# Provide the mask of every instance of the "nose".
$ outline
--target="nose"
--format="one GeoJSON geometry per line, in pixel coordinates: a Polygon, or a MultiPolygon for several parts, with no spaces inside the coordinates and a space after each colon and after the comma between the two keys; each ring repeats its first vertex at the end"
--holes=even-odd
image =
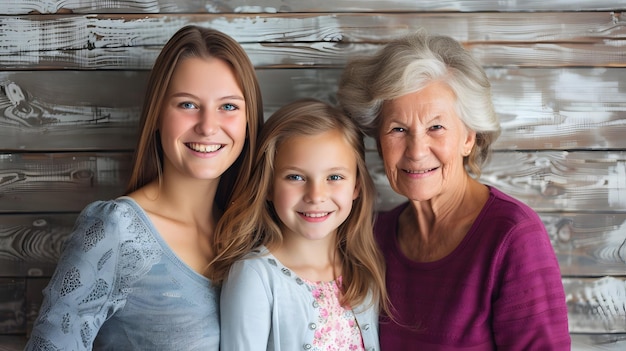
{"type": "Polygon", "coordinates": [[[212,135],[216,133],[219,128],[219,119],[218,112],[207,109],[200,109],[198,113],[198,120],[195,127],[195,131],[200,135],[212,135]]]}
{"type": "Polygon", "coordinates": [[[307,187],[305,195],[305,201],[312,203],[319,203],[323,202],[327,199],[328,193],[328,185],[324,182],[317,182],[311,181],[307,183],[307,187]]]}
{"type": "Polygon", "coordinates": [[[420,135],[412,134],[408,140],[406,147],[405,154],[412,159],[419,159],[427,155],[430,151],[429,142],[427,137],[420,135]]]}

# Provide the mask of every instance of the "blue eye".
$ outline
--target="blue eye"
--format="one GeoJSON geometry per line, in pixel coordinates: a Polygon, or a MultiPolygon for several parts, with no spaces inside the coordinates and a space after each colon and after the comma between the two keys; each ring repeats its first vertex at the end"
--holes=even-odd
{"type": "Polygon", "coordinates": [[[345,178],[344,177],[340,175],[330,175],[328,178],[328,180],[335,181],[341,180],[345,178]]]}
{"type": "Polygon", "coordinates": [[[192,109],[196,108],[196,105],[194,103],[190,102],[183,102],[178,105],[184,109],[192,109]]]}
{"type": "Polygon", "coordinates": [[[305,179],[301,176],[296,174],[289,174],[291,175],[287,175],[286,178],[287,180],[300,181],[304,180],[305,179]]]}
{"type": "Polygon", "coordinates": [[[227,111],[233,111],[238,110],[238,106],[228,103],[224,104],[221,108],[227,111]]]}
{"type": "Polygon", "coordinates": [[[396,127],[391,129],[392,132],[397,132],[401,133],[406,131],[406,129],[402,127],[396,127]]]}
{"type": "Polygon", "coordinates": [[[443,129],[443,126],[441,125],[433,125],[435,126],[431,126],[430,129],[433,130],[438,130],[443,129]]]}

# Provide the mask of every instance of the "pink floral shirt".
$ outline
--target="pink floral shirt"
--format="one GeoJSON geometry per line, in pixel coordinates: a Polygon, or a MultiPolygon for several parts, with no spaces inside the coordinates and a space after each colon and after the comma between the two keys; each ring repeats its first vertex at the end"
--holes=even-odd
{"type": "Polygon", "coordinates": [[[348,307],[344,308],[339,304],[340,290],[342,278],[338,277],[336,281],[324,282],[314,282],[306,281],[312,290],[313,296],[320,307],[320,315],[314,337],[312,351],[337,351],[341,350],[358,351],[364,350],[364,346],[360,329],[352,309],[348,307]]]}

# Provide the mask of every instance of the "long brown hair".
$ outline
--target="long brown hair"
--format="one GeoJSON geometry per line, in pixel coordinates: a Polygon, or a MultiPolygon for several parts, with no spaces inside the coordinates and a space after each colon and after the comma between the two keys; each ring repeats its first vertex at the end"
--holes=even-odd
{"type": "Polygon", "coordinates": [[[343,305],[356,306],[364,302],[368,293],[372,293],[374,302],[386,309],[387,303],[384,262],[375,242],[373,232],[373,213],[376,195],[375,186],[368,172],[364,154],[365,150],[363,136],[357,125],[340,110],[318,100],[306,99],[296,101],[283,107],[274,113],[266,122],[260,136],[252,174],[247,187],[234,196],[234,204],[227,210],[218,224],[215,235],[217,254],[209,269],[208,276],[216,283],[221,283],[225,278],[231,265],[260,244],[272,248],[281,245],[283,237],[279,227],[280,220],[267,197],[274,177],[274,163],[279,145],[290,137],[305,135],[316,135],[327,131],[338,130],[353,148],[357,164],[357,182],[360,192],[347,219],[337,228],[336,245],[342,257],[343,296],[341,301],[343,305]]]}
{"type": "Polygon", "coordinates": [[[150,75],[144,100],[140,123],[141,129],[135,152],[132,172],[125,193],[130,193],[157,179],[161,179],[163,160],[163,153],[158,129],[165,95],[178,61],[192,57],[207,59],[212,57],[221,59],[231,65],[237,82],[243,93],[246,104],[247,136],[242,152],[234,163],[221,177],[215,201],[218,207],[223,210],[229,202],[235,187],[241,187],[249,177],[254,153],[253,147],[256,143],[257,136],[263,122],[263,111],[261,93],[254,67],[243,48],[231,37],[217,30],[195,26],[185,26],[177,31],[165,45],[156,60],[150,75]]]}

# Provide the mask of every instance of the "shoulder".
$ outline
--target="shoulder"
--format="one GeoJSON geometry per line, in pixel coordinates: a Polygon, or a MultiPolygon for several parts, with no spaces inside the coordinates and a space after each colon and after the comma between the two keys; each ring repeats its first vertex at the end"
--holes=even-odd
{"type": "Polygon", "coordinates": [[[531,207],[519,200],[505,193],[494,187],[489,186],[490,194],[489,199],[483,210],[479,216],[493,223],[514,225],[526,223],[542,224],[542,223],[538,215],[531,207]]]}
{"type": "Polygon", "coordinates": [[[121,197],[114,200],[96,201],[86,205],[79,215],[78,220],[83,221],[97,221],[99,220],[109,222],[116,222],[121,219],[131,219],[140,215],[143,211],[140,206],[130,198],[126,197],[121,197]]]}

